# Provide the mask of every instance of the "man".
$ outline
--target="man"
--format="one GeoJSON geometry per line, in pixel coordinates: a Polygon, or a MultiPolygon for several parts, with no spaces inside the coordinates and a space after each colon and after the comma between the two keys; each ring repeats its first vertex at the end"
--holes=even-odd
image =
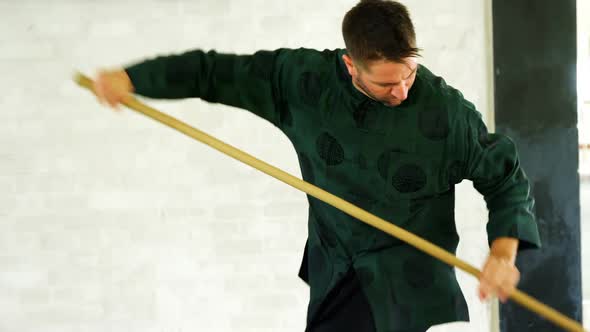
{"type": "MultiPolygon", "coordinates": [[[[96,79],[94,89],[100,100],[115,107],[131,92],[153,98],[197,98],[246,109],[271,122],[289,137],[297,152],[304,179],[376,215],[386,219],[454,253],[459,240],[454,223],[454,185],[465,179],[472,180],[475,188],[484,195],[490,213],[487,228],[491,251],[483,269],[479,290],[481,300],[496,295],[504,302],[519,280],[519,274],[514,264],[517,250],[540,246],[539,236],[532,212],[533,200],[529,194],[529,184],[520,166],[514,143],[505,136],[488,133],[479,113],[460,93],[417,62],[418,52],[413,24],[406,8],[400,3],[384,0],[362,0],[346,14],[342,27],[346,50],[283,49],[257,52],[252,55],[223,54],[199,50],[147,60],[120,70],[102,72],[96,79]]],[[[454,269],[312,197],[309,197],[308,239],[299,275],[311,286],[306,331],[426,331],[430,326],[446,322],[468,320],[467,306],[455,277],[454,269]]]]}

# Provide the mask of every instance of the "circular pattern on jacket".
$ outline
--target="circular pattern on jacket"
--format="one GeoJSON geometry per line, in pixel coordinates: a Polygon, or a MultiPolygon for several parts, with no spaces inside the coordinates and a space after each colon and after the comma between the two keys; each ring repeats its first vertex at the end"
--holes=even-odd
{"type": "Polygon", "coordinates": [[[426,173],[418,166],[414,164],[407,164],[398,168],[394,175],[392,179],[392,184],[397,191],[401,193],[410,193],[418,191],[426,185],[427,179],[426,173]]]}
{"type": "Polygon", "coordinates": [[[332,166],[341,164],[344,160],[344,151],[341,145],[334,137],[327,133],[323,133],[316,139],[316,149],[318,154],[321,159],[325,161],[327,165],[332,166]]]}

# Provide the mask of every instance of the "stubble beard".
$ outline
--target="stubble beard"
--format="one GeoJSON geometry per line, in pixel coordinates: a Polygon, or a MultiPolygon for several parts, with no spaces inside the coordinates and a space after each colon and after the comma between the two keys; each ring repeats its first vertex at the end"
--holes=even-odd
{"type": "Polygon", "coordinates": [[[371,93],[363,82],[362,82],[357,78],[353,78],[353,85],[354,85],[363,93],[373,100],[382,104],[389,107],[394,107],[399,105],[402,103],[397,103],[393,104],[387,101],[382,100],[378,98],[371,93]]]}

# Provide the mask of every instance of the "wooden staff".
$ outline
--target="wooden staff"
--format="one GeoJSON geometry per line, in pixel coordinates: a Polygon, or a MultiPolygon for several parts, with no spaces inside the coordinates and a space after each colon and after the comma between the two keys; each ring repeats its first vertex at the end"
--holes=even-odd
{"type": "MultiPolygon", "coordinates": [[[[144,104],[131,95],[121,103],[129,108],[158,121],[183,133],[229,156],[253,167],[265,173],[337,208],[361,221],[389,234],[442,261],[458,268],[470,274],[479,279],[481,273],[478,269],[443,249],[391,223],[368,212],[336,196],[252,156],[201,131],[144,104]]],[[[581,324],[565,316],[559,312],[520,291],[515,289],[510,296],[512,300],[558,325],[568,331],[577,332],[585,332],[581,324]]],[[[74,79],[79,85],[92,91],[93,81],[87,77],[77,72],[74,79]]]]}

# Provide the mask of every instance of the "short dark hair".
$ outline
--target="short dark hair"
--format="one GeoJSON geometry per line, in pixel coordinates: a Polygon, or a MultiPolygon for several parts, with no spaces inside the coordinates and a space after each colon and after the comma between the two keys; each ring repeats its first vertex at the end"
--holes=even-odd
{"type": "Polygon", "coordinates": [[[342,29],[344,40],[348,54],[360,65],[365,65],[367,61],[384,60],[403,62],[403,58],[418,56],[420,49],[416,47],[416,39],[414,27],[407,9],[404,5],[398,2],[389,0],[361,0],[357,5],[347,12],[343,20],[342,29]]]}

